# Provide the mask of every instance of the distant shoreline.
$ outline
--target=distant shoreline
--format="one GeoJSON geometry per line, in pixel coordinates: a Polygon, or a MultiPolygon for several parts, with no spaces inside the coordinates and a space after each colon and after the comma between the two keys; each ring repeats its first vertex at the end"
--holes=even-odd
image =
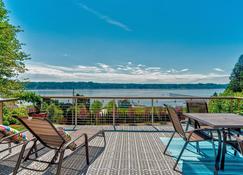
{"type": "Polygon", "coordinates": [[[28,90],[62,90],[83,89],[182,89],[180,90],[187,89],[224,89],[226,88],[228,84],[218,84],[208,83],[188,84],[137,84],[129,83],[125,84],[119,83],[104,83],[84,82],[27,82],[29,83],[24,83],[25,88],[28,90]]]}

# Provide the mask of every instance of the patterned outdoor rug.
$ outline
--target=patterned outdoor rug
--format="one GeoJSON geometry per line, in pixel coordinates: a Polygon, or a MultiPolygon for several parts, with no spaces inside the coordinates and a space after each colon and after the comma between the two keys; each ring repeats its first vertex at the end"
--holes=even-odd
{"type": "MultiPolygon", "coordinates": [[[[191,144],[188,145],[186,150],[184,152],[179,163],[180,171],[185,175],[208,175],[213,174],[214,167],[215,161],[214,153],[212,148],[212,144],[209,142],[202,142],[198,145],[200,146],[200,154],[196,152],[195,143],[191,144]]],[[[219,175],[242,175],[243,173],[243,157],[238,154],[237,156],[234,156],[234,152],[231,147],[227,147],[227,151],[225,165],[225,170],[223,171],[219,171],[219,175]]],[[[180,138],[174,138],[171,143],[168,149],[168,153],[170,153],[174,158],[175,159],[177,158],[185,142],[180,138]]],[[[165,146],[168,142],[170,138],[162,137],[161,140],[165,146]]],[[[215,141],[216,146],[217,148],[217,145],[215,141]]]]}

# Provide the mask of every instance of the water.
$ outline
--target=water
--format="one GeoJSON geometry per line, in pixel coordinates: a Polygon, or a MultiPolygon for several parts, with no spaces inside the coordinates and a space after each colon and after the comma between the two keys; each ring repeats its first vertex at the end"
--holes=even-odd
{"type": "MultiPolygon", "coordinates": [[[[185,95],[190,96],[198,96],[207,97],[212,96],[215,92],[219,93],[224,91],[224,89],[75,89],[75,94],[79,93],[78,94],[91,97],[108,97],[106,96],[112,97],[116,97],[120,96],[121,97],[154,97],[173,96],[181,96],[185,95]]],[[[51,90],[32,90],[35,92],[40,95],[45,96],[72,96],[73,92],[73,90],[53,90],[49,89],[51,90]]]]}
{"type": "MultiPolygon", "coordinates": [[[[75,94],[79,93],[78,94],[90,97],[149,97],[182,96],[191,96],[208,97],[212,96],[215,92],[220,93],[224,91],[224,89],[193,89],[187,90],[189,89],[75,89],[75,94]]],[[[42,96],[72,96],[73,92],[73,90],[32,90],[42,96]]],[[[185,105],[185,100],[171,100],[165,99],[167,100],[155,100],[153,105],[156,106],[162,106],[166,104],[174,106],[181,106],[185,105]]],[[[140,99],[137,100],[132,98],[131,103],[135,105],[140,105],[151,106],[151,99],[144,100],[140,99]]],[[[70,100],[64,99],[59,99],[59,101],[67,102],[71,102],[70,100]]],[[[107,100],[100,100],[102,101],[104,105],[108,103],[109,99],[105,99],[107,100]]],[[[91,100],[92,104],[93,100],[91,100]]]]}

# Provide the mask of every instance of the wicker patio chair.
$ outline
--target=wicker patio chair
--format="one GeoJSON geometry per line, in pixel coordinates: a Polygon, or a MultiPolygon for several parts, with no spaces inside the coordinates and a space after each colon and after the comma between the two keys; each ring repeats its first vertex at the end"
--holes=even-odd
{"type": "Polygon", "coordinates": [[[59,175],[61,172],[61,168],[64,157],[64,154],[67,149],[74,151],[79,148],[85,146],[86,154],[86,162],[89,166],[89,153],[88,142],[97,136],[100,136],[104,138],[104,145],[106,145],[105,134],[103,130],[97,130],[93,129],[89,131],[85,130],[74,139],[69,139],[72,141],[67,141],[64,135],[60,133],[57,129],[48,119],[44,118],[40,118],[20,117],[14,116],[14,118],[18,119],[29,131],[35,138],[31,140],[24,143],[21,150],[16,166],[12,175],[16,175],[20,166],[24,169],[36,171],[43,172],[48,169],[49,165],[57,164],[57,170],[56,174],[59,175]],[[56,151],[52,158],[51,156],[51,161],[38,160],[38,152],[46,148],[56,151]],[[28,160],[30,160],[34,162],[45,163],[47,164],[46,168],[41,170],[27,167],[20,164],[28,160]],[[29,149],[25,157],[24,156],[26,146],[30,142],[34,142],[33,146],[29,149]],[[43,146],[42,148],[36,149],[37,141],[39,141],[43,146]],[[79,140],[80,145],[75,148],[73,144],[79,140]],[[37,156],[34,158],[30,158],[33,153],[37,156]],[[35,150],[37,151],[32,151],[35,150]]]}
{"type": "MultiPolygon", "coordinates": [[[[168,111],[169,117],[173,125],[174,129],[174,131],[164,151],[164,154],[166,154],[166,152],[173,138],[176,133],[185,141],[185,143],[179,155],[173,168],[175,171],[177,166],[177,165],[182,155],[188,144],[189,143],[196,142],[196,143],[204,141],[211,141],[213,148],[215,156],[216,154],[214,142],[212,135],[208,135],[207,132],[210,129],[196,129],[189,131],[185,132],[182,126],[178,116],[174,108],[165,105],[168,111]]],[[[212,131],[211,128],[210,131],[212,131]]]]}

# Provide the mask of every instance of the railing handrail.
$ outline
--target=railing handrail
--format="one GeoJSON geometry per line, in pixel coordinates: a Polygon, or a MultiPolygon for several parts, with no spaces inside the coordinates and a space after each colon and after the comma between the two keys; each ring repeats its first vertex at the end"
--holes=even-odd
{"type": "Polygon", "coordinates": [[[153,96],[147,97],[148,96],[144,97],[138,96],[139,97],[133,96],[99,96],[40,96],[45,99],[46,98],[55,98],[64,99],[68,98],[75,99],[233,99],[243,100],[243,97],[225,96],[212,96],[208,97],[190,96],[165,96],[157,97],[153,96]]]}
{"type": "Polygon", "coordinates": [[[16,101],[20,99],[16,98],[0,98],[0,103],[7,102],[16,101]]]}

